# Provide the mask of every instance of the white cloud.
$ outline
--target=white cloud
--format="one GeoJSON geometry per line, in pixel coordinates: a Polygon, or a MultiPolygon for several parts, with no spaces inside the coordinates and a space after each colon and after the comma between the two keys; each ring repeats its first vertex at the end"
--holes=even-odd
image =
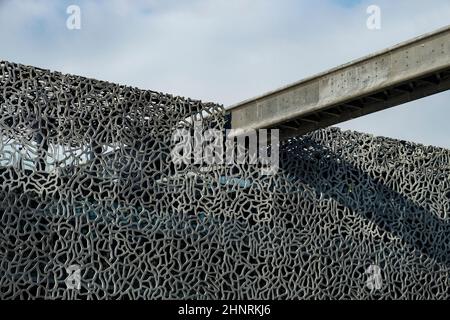
{"type": "MultiPolygon", "coordinates": [[[[276,0],[209,0],[129,1],[125,0],[103,1],[23,1],[4,1],[0,3],[0,52],[3,59],[145,88],[222,103],[228,105],[346,62],[448,24],[450,13],[450,2],[446,0],[422,1],[418,0],[376,1],[382,10],[382,28],[379,32],[366,29],[366,7],[374,1],[363,1],[357,5],[348,7],[340,6],[333,0],[314,1],[276,0]],[[82,11],[82,29],[71,31],[65,28],[66,8],[70,4],[79,4],[82,11]]],[[[342,127],[388,136],[401,138],[450,148],[449,129],[443,124],[431,123],[437,119],[449,118],[450,110],[447,105],[450,94],[442,94],[347,123],[342,127]]]]}

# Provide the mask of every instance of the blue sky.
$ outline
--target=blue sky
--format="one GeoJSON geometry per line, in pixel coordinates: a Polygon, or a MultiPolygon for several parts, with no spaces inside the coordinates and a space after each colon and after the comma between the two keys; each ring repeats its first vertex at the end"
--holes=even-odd
{"type": "Polygon", "coordinates": [[[345,7],[353,7],[362,3],[363,3],[363,0],[331,0],[338,4],[345,7]]]}
{"type": "MultiPolygon", "coordinates": [[[[95,78],[229,105],[295,81],[441,27],[450,23],[450,0],[318,0],[133,0],[64,1],[44,0],[2,0],[0,4],[0,59],[12,61],[95,78]],[[66,25],[66,7],[72,3],[81,6],[81,30],[67,30],[66,25]],[[381,7],[382,29],[375,31],[366,29],[367,7],[373,3],[381,7]]],[[[345,129],[352,129],[364,132],[450,148],[450,126],[446,123],[450,116],[450,93],[444,93],[348,122],[339,126],[345,129]]]]}

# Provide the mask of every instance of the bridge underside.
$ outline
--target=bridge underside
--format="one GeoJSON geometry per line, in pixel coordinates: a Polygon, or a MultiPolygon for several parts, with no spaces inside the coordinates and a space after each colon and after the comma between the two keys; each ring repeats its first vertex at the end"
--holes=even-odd
{"type": "Polygon", "coordinates": [[[283,138],[301,135],[312,131],[419,99],[450,89],[450,26],[427,35],[420,37],[373,55],[358,60],[266,94],[237,104],[228,108],[231,118],[231,124],[235,135],[244,134],[251,129],[272,128],[279,128],[283,138]]]}
{"type": "Polygon", "coordinates": [[[317,112],[284,122],[273,127],[280,130],[281,133],[280,138],[284,139],[305,134],[314,131],[318,129],[327,127],[369,114],[380,111],[435,94],[445,91],[450,90],[450,69],[406,82],[370,95],[360,97],[331,107],[317,112]]]}

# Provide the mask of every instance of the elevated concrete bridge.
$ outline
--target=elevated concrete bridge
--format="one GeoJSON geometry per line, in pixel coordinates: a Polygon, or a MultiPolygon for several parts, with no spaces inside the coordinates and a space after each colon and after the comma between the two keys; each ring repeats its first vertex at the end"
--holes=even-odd
{"type": "Polygon", "coordinates": [[[231,126],[235,135],[244,134],[252,129],[273,128],[280,128],[280,136],[285,139],[292,136],[298,136],[322,128],[428,96],[450,89],[450,25],[434,32],[419,37],[314,76],[231,106],[227,109],[231,116],[231,126]]]}

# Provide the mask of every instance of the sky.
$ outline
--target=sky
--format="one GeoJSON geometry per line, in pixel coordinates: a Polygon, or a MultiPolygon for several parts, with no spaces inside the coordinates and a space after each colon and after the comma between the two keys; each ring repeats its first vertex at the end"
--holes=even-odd
{"type": "MultiPolygon", "coordinates": [[[[0,0],[0,59],[103,80],[219,103],[227,106],[285,85],[450,24],[450,0],[444,0],[193,0],[78,0],[0,0]],[[371,4],[381,8],[381,30],[369,30],[365,24],[369,16],[366,11],[371,4]],[[69,17],[66,10],[69,5],[79,5],[81,12],[81,29],[67,29],[66,21],[69,17]]],[[[450,91],[337,125],[342,128],[431,145],[450,148],[450,91]]]]}

